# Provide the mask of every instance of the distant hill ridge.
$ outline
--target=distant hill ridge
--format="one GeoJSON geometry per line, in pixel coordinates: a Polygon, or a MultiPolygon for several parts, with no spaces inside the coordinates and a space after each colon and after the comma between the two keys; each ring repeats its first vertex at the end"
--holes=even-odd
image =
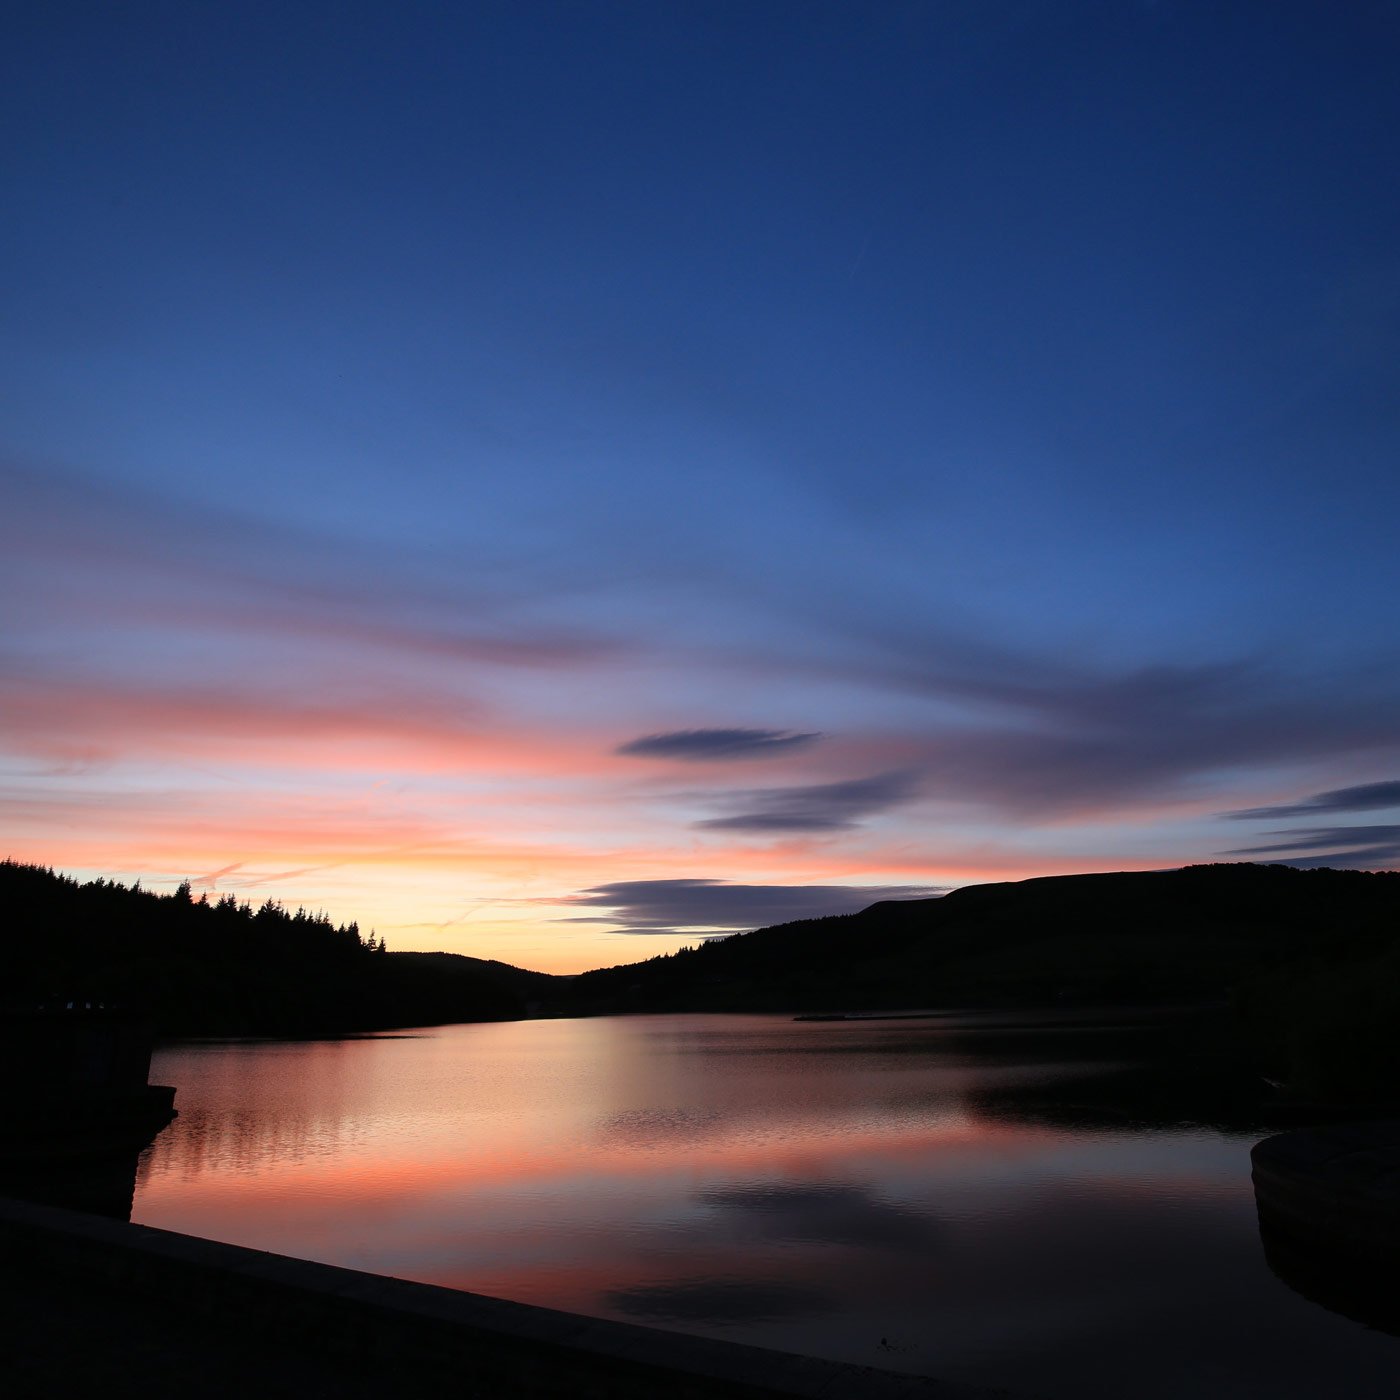
{"type": "Polygon", "coordinates": [[[448,952],[388,953],[380,941],[302,910],[193,899],[187,885],[167,896],[102,880],[81,884],[45,868],[0,861],[0,908],[7,913],[2,998],[12,1004],[74,996],[144,1005],[164,1035],[311,1035],[450,1022],[639,1011],[855,1011],[918,1007],[1192,1001],[1230,1002],[1263,1060],[1318,1093],[1393,1092],[1400,1079],[1400,874],[1239,864],[1194,866],[1176,870],[1059,876],[965,887],[935,899],[877,902],[861,912],[767,927],[637,963],[562,978],[448,952]]]}
{"type": "Polygon", "coordinates": [[[965,887],[934,899],[879,902],[858,913],[772,926],[638,964],[583,974],[569,988],[576,1006],[590,1010],[667,1009],[877,1009],[916,1005],[987,1004],[1133,999],[1223,998],[1269,969],[1306,957],[1351,958],[1388,943],[1400,930],[1400,874],[1228,863],[1159,871],[1057,876],[965,887]]]}

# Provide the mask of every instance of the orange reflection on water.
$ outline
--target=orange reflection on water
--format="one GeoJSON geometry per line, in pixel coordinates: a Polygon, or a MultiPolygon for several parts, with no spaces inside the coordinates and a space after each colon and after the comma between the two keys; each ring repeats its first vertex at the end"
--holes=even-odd
{"type": "MultiPolygon", "coordinates": [[[[1130,1393],[1145,1342],[1176,1367],[1175,1339],[1223,1328],[1217,1347],[1292,1335],[1300,1321],[1276,1315],[1277,1291],[1253,1293],[1260,1271],[1247,1139],[1178,1124],[1152,1128],[1044,1116],[1060,1085],[1086,1066],[1056,1060],[1053,1034],[1007,1053],[1008,1037],[946,1023],[796,1023],[775,1016],[625,1017],[451,1028],[338,1043],[193,1046],[161,1052],[154,1077],[178,1085],[181,1116],[144,1158],[133,1219],[303,1257],[564,1309],[1035,1393],[1050,1348],[1072,1394],[1130,1393]]],[[[1155,1394],[1193,1394],[1184,1359],[1155,1394]]]]}
{"type": "Polygon", "coordinates": [[[469,1144],[445,1128],[436,1143],[418,1138],[411,1152],[384,1141],[371,1152],[349,1144],[331,1156],[309,1146],[313,1133],[238,1135],[210,1139],[207,1124],[197,1116],[154,1146],[143,1164],[143,1206],[165,1198],[228,1203],[266,1198],[270,1179],[285,1189],[364,1206],[405,1193],[420,1195],[449,1188],[461,1190],[568,1180],[584,1172],[611,1178],[650,1177],[661,1171],[688,1170],[709,1175],[758,1171],[817,1180],[828,1174],[823,1166],[835,1157],[845,1164],[871,1155],[889,1163],[921,1161],[936,1151],[946,1168],[957,1157],[1040,1155],[1063,1136],[1050,1129],[966,1120],[932,1128],[897,1130],[849,1127],[838,1132],[792,1130],[765,1142],[737,1130],[713,1133],[661,1151],[655,1146],[609,1141],[606,1132],[569,1150],[519,1136],[469,1144]]]}

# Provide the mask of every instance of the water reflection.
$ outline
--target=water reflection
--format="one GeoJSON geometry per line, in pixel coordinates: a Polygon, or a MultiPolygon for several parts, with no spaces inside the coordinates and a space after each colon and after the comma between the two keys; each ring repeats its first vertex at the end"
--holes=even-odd
{"type": "Polygon", "coordinates": [[[733,1214],[740,1233],[774,1239],[924,1251],[939,1237],[933,1219],[926,1213],[884,1200],[868,1188],[851,1185],[813,1185],[770,1183],[712,1188],[696,1193],[697,1202],[733,1214]]]}
{"type": "Polygon", "coordinates": [[[579,1311],[1043,1395],[1393,1395],[1398,1345],[1314,1307],[1278,1284],[1259,1254],[1247,1152],[1257,1132],[1234,1130],[1226,1119],[1184,1119],[1122,1074],[1132,1046],[1101,1026],[1058,1031],[958,1017],[932,1022],[796,1023],[773,1017],[686,1016],[446,1027],[417,1036],[310,1045],[189,1046],[163,1054],[156,1075],[180,1085],[182,1116],[145,1159],[137,1192],[136,1219],[263,1248],[579,1311]],[[1156,1107],[1126,1115],[1106,1105],[1124,1089],[1156,1107]]]}
{"type": "Polygon", "coordinates": [[[1219,1072],[1208,1066],[1122,1061],[1061,1067],[1057,1076],[1033,1079],[1014,1073],[1005,1077],[985,1076],[969,1093],[978,1113],[992,1119],[1042,1123],[1084,1132],[1136,1130],[1159,1131],[1205,1128],[1227,1133],[1260,1135],[1273,1125],[1273,1109],[1261,1080],[1238,1071],[1219,1072]]]}
{"type": "Polygon", "coordinates": [[[599,1120],[596,1134],[602,1142],[614,1142],[639,1151],[653,1151],[669,1144],[700,1141],[715,1134],[722,1126],[725,1117],[717,1107],[700,1111],[680,1107],[625,1110],[599,1120]]]}
{"type": "Polygon", "coordinates": [[[1260,1239],[1266,1261],[1275,1275],[1299,1295],[1324,1308],[1376,1330],[1400,1337],[1400,1280],[1387,1262],[1365,1262],[1352,1258],[1334,1256],[1275,1231],[1260,1220],[1260,1239]]]}
{"type": "Polygon", "coordinates": [[[685,1282],[664,1283],[611,1290],[606,1296],[608,1303],[621,1315],[637,1321],[673,1324],[695,1322],[723,1327],[735,1324],[771,1323],[789,1317],[807,1318],[836,1311],[840,1304],[839,1295],[779,1280],[749,1281],[734,1279],[705,1279],[685,1282]]]}

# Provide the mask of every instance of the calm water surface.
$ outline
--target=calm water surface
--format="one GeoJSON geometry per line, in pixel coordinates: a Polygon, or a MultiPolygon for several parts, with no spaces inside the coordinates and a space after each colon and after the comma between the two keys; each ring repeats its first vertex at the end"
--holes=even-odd
{"type": "Polygon", "coordinates": [[[1095,1065],[1051,1035],[999,1034],[986,1019],[805,1023],[765,1016],[656,1016],[455,1026],[341,1041],[198,1043],[159,1051],[151,1078],[178,1085],[179,1118],[143,1157],[132,1219],[223,1241],[590,1314],[1049,1396],[1394,1396],[1400,1392],[1400,1341],[1306,1301],[1271,1273],[1260,1245],[1247,1154],[1259,1131],[1228,1133],[1197,1124],[1095,1123],[1092,1114],[1055,1111],[1095,1065]]]}

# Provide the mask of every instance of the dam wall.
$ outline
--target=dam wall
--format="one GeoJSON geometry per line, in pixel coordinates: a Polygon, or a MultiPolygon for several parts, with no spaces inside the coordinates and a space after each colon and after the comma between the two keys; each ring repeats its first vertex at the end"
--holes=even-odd
{"type": "MultiPolygon", "coordinates": [[[[21,1201],[0,1199],[0,1264],[12,1289],[36,1288],[64,1301],[44,1325],[70,1329],[72,1348],[85,1348],[84,1309],[95,1319],[106,1306],[141,1319],[148,1335],[133,1354],[137,1367],[162,1358],[162,1335],[177,1350],[185,1327],[236,1349],[241,1362],[258,1368],[261,1348],[269,1377],[277,1374],[280,1358],[312,1363],[324,1380],[339,1372],[391,1394],[451,1394],[485,1400],[788,1400],[984,1400],[998,1392],[583,1316],[288,1257],[21,1201]]],[[[64,1352],[48,1335],[30,1373],[60,1383],[64,1377],[64,1352]]],[[[216,1373],[203,1393],[219,1395],[216,1373]]]]}
{"type": "Polygon", "coordinates": [[[1387,1120],[1327,1126],[1284,1133],[1263,1140],[1252,1149],[1253,1180],[1261,1221],[1294,1240],[1361,1262],[1393,1264],[1400,1259],[1400,1121],[1387,1120]]]}

